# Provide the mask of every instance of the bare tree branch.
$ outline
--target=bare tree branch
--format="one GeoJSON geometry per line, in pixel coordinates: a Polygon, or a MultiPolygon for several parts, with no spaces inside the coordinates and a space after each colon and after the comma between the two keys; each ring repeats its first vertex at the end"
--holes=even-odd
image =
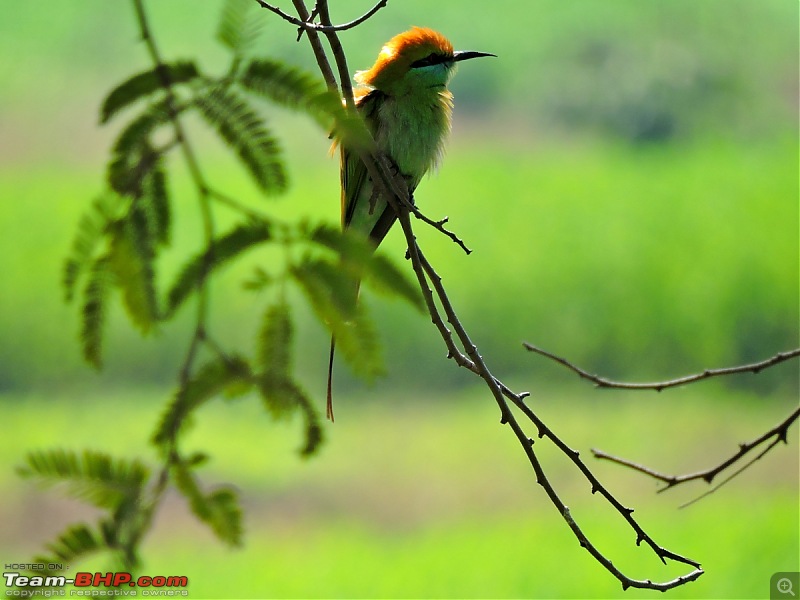
{"type": "Polygon", "coordinates": [[[736,463],[752,450],[772,439],[771,443],[762,452],[723,482],[716,489],[749,467],[780,442],[787,443],[788,430],[800,416],[800,408],[796,408],[791,414],[780,423],[753,441],[740,444],[738,451],[717,465],[708,469],[693,473],[681,475],[666,475],[648,467],[607,453],[597,449],[591,449],[596,458],[607,460],[643,473],[666,484],[658,491],[661,492],[689,481],[702,480],[710,484],[715,477],[736,463]]]}
{"type": "Polygon", "coordinates": [[[646,383],[637,383],[613,381],[590,373],[578,367],[566,359],[523,341],[523,346],[530,351],[548,358],[566,367],[583,378],[595,383],[597,387],[618,389],[639,390],[651,389],[659,392],[664,389],[689,384],[714,377],[750,372],[756,374],[763,370],[794,358],[800,357],[800,348],[778,353],[768,359],[754,363],[731,367],[704,370],[704,372],[665,381],[646,383]]]}

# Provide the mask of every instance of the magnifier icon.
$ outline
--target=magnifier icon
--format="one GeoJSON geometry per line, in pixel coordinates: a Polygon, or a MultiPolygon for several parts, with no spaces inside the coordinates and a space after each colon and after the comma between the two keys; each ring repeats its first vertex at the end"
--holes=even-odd
{"type": "Polygon", "coordinates": [[[789,594],[793,597],[796,596],[792,588],[792,581],[788,578],[782,578],[776,583],[777,590],[783,594],[789,594]]]}

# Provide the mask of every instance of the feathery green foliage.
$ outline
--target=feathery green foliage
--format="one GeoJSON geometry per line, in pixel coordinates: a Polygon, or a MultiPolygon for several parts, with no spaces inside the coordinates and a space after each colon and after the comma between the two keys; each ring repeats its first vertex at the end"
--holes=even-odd
{"type": "Polygon", "coordinates": [[[207,93],[195,98],[195,105],[207,122],[215,128],[220,136],[237,154],[259,188],[267,194],[276,194],[285,191],[287,184],[287,178],[282,160],[282,154],[277,141],[268,130],[263,120],[245,100],[233,91],[217,86],[207,93]]]}
{"type": "Polygon", "coordinates": [[[358,287],[355,280],[346,276],[332,263],[319,259],[309,258],[292,268],[291,273],[302,289],[321,322],[325,324],[336,339],[337,346],[356,375],[371,379],[383,373],[383,365],[377,335],[372,322],[368,317],[364,303],[356,303],[358,287]]]}
{"type": "Polygon", "coordinates": [[[239,82],[249,91],[288,108],[304,112],[311,116],[324,128],[331,128],[334,119],[341,116],[343,112],[341,101],[335,93],[329,92],[321,80],[305,71],[274,60],[264,59],[253,59],[245,68],[239,82]]]}
{"type": "Polygon", "coordinates": [[[167,184],[167,177],[162,160],[159,158],[143,181],[142,196],[137,199],[137,208],[143,212],[147,223],[147,238],[163,246],[170,245],[172,219],[170,202],[167,184]]]}
{"type": "Polygon", "coordinates": [[[264,24],[261,12],[254,12],[255,3],[249,0],[226,0],[223,6],[216,34],[216,40],[233,52],[235,57],[240,57],[252,48],[259,35],[264,24]]]}
{"type": "Polygon", "coordinates": [[[311,232],[310,240],[337,253],[345,269],[356,278],[364,281],[377,291],[403,298],[420,311],[424,311],[424,303],[418,287],[384,255],[375,253],[374,248],[369,240],[350,230],[340,230],[327,225],[320,225],[311,232]]]}
{"type": "Polygon", "coordinates": [[[289,306],[282,295],[277,302],[268,306],[262,318],[262,325],[259,333],[256,363],[260,370],[258,376],[258,386],[265,405],[274,418],[285,418],[300,410],[303,414],[305,425],[305,443],[300,452],[302,456],[309,456],[317,450],[323,439],[322,431],[316,411],[309,397],[292,375],[292,362],[293,328],[289,306]]]}
{"type": "Polygon", "coordinates": [[[208,525],[220,540],[232,546],[241,546],[242,532],[241,513],[236,492],[232,488],[224,487],[214,490],[208,494],[204,494],[189,466],[183,463],[178,463],[173,465],[171,472],[172,479],[178,489],[187,500],[192,511],[200,520],[208,525]]]}
{"type": "Polygon", "coordinates": [[[108,255],[98,258],[92,265],[84,291],[83,297],[81,329],[80,336],[84,358],[98,370],[102,364],[102,340],[103,330],[107,310],[106,305],[112,281],[112,277],[109,266],[110,262],[108,255]]]}
{"type": "Polygon", "coordinates": [[[229,356],[224,359],[220,358],[208,362],[196,371],[194,376],[181,387],[176,394],[174,399],[163,416],[154,438],[154,442],[159,445],[168,444],[176,439],[178,434],[191,412],[207,401],[220,394],[229,386],[239,381],[250,377],[250,370],[248,362],[237,356],[229,356]]]}
{"type": "Polygon", "coordinates": [[[95,530],[81,523],[65,531],[51,548],[55,558],[39,562],[68,562],[94,552],[110,553],[127,571],[136,567],[141,540],[152,525],[153,515],[170,484],[185,496],[193,513],[227,544],[240,545],[242,537],[242,516],[235,490],[222,486],[206,492],[194,472],[208,457],[202,452],[183,455],[180,437],[198,408],[216,397],[237,397],[257,390],[266,410],[275,420],[300,414],[304,427],[301,457],[317,452],[324,437],[318,409],[293,373],[293,309],[286,300],[286,285],[293,281],[301,288],[321,322],[334,333],[343,356],[357,374],[369,379],[383,371],[376,332],[363,304],[357,302],[359,280],[420,306],[419,294],[397,268],[376,253],[369,243],[326,226],[283,223],[249,209],[240,199],[215,190],[202,171],[182,118],[187,110],[196,110],[203,120],[234,153],[262,192],[275,195],[287,189],[287,177],[280,146],[253,103],[255,98],[303,113],[350,148],[368,148],[372,138],[360,116],[345,109],[339,96],[315,76],[270,58],[249,56],[262,24],[251,0],[226,0],[215,36],[231,52],[229,69],[220,77],[207,76],[190,60],[161,63],[140,0],[134,0],[135,14],[154,63],[151,69],[135,74],[113,88],[100,107],[101,124],[138,105],[115,139],[106,171],[107,191],[99,195],[81,220],[63,271],[64,296],[71,301],[83,279],[80,339],[85,360],[100,369],[105,322],[112,290],[117,290],[130,322],[144,335],[170,319],[193,294],[198,300],[194,333],[178,376],[176,391],[157,424],[151,441],[160,449],[161,470],[152,476],[139,460],[119,460],[98,452],[72,453],[64,450],[31,453],[19,473],[52,485],[61,483],[69,494],[104,510],[95,530]],[[286,250],[283,263],[259,266],[244,287],[272,295],[264,310],[252,358],[224,348],[209,329],[209,280],[223,267],[266,242],[279,242],[286,250]],[[203,221],[203,244],[185,260],[170,288],[162,288],[156,275],[174,226],[169,184],[170,152],[182,148],[203,221]],[[217,202],[245,218],[224,233],[217,233],[216,214],[217,202]]]}
{"type": "Polygon", "coordinates": [[[115,88],[108,94],[101,107],[100,122],[105,124],[120,111],[139,100],[163,90],[166,82],[171,85],[191,82],[200,75],[193,61],[179,61],[171,64],[163,64],[133,76],[115,88]]]}
{"type": "Polygon", "coordinates": [[[291,351],[293,328],[289,308],[284,299],[267,307],[263,317],[262,325],[258,337],[257,363],[261,370],[259,381],[261,391],[267,405],[275,416],[285,415],[293,406],[292,397],[284,392],[290,385],[292,364],[291,351]]]}
{"type": "Polygon", "coordinates": [[[26,464],[18,469],[18,473],[27,478],[33,478],[46,485],[66,484],[68,495],[86,501],[99,508],[114,508],[124,500],[138,497],[148,476],[148,469],[138,460],[115,459],[106,454],[87,450],[81,455],[71,451],[58,449],[47,451],[37,451],[29,453],[26,458],[26,464]]]}
{"type": "Polygon", "coordinates": [[[146,108],[142,113],[125,127],[117,138],[108,167],[108,182],[112,189],[121,195],[140,196],[143,180],[158,161],[159,155],[150,142],[150,136],[159,127],[169,122],[173,114],[177,114],[184,109],[174,107],[168,101],[164,100],[146,108]]]}
{"type": "Polygon", "coordinates": [[[77,524],[71,526],[59,535],[54,542],[48,544],[48,548],[53,554],[49,557],[37,557],[36,562],[46,565],[50,563],[69,563],[85,557],[90,554],[97,553],[105,548],[101,537],[86,524],[77,524]]]}
{"type": "Polygon", "coordinates": [[[110,257],[109,265],[115,277],[115,281],[121,292],[126,310],[133,324],[139,328],[142,333],[147,333],[158,319],[159,315],[155,285],[153,241],[147,229],[147,217],[137,203],[134,203],[128,218],[115,224],[113,235],[110,242],[110,257]]]}
{"type": "Polygon", "coordinates": [[[70,254],[65,261],[63,273],[63,283],[66,301],[70,302],[74,298],[75,287],[79,278],[90,265],[97,249],[108,227],[117,217],[117,213],[122,199],[111,191],[98,196],[92,203],[91,207],[82,216],[79,222],[72,246],[70,254]]]}
{"type": "Polygon", "coordinates": [[[324,439],[322,426],[319,421],[318,413],[310,402],[305,402],[300,405],[303,412],[305,424],[305,443],[300,450],[301,457],[309,457],[315,454],[319,449],[324,439]]]}
{"type": "Polygon", "coordinates": [[[167,294],[167,315],[171,315],[180,307],[190,294],[197,290],[212,273],[244,252],[254,248],[258,245],[271,239],[271,228],[268,222],[261,220],[252,220],[234,227],[231,231],[214,240],[210,248],[190,259],[184,266],[167,294]]]}

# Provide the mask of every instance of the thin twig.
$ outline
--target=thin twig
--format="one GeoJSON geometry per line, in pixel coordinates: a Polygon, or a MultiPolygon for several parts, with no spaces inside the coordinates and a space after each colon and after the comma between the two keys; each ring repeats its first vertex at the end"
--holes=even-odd
{"type": "Polygon", "coordinates": [[[426,223],[446,236],[463,249],[468,256],[473,251],[467,247],[462,239],[458,237],[455,233],[443,227],[449,220],[448,216],[436,221],[428,217],[417,207],[412,195],[407,192],[407,185],[405,180],[397,168],[387,156],[378,156],[379,160],[383,166],[385,171],[387,171],[393,175],[394,189],[400,203],[418,219],[426,223]],[[398,190],[404,190],[404,194],[397,194],[398,190]]]}
{"type": "Polygon", "coordinates": [[[352,21],[340,25],[324,24],[316,24],[307,20],[309,16],[303,16],[299,19],[286,13],[279,8],[268,3],[263,0],[255,0],[261,7],[270,11],[303,30],[325,33],[349,30],[359,25],[367,20],[387,5],[388,0],[381,0],[371,9],[363,15],[352,21]]]}
{"type": "Polygon", "coordinates": [[[473,251],[465,245],[464,241],[453,232],[445,228],[444,226],[449,220],[448,216],[438,221],[433,220],[424,215],[414,204],[413,207],[412,214],[418,219],[424,222],[442,233],[463,249],[463,250],[468,256],[473,251]]]}
{"type": "Polygon", "coordinates": [[[736,472],[735,476],[758,460],[779,442],[787,443],[788,430],[800,416],[800,408],[796,408],[792,413],[777,425],[754,440],[750,442],[740,444],[738,451],[718,464],[708,469],[693,473],[681,475],[666,475],[648,467],[607,453],[597,449],[591,449],[595,458],[607,460],[634,470],[649,476],[666,484],[658,491],[661,492],[681,484],[695,480],[702,480],[710,484],[715,477],[736,463],[751,451],[772,438],[774,439],[763,452],[736,472]]]}
{"type": "Polygon", "coordinates": [[[564,366],[581,377],[595,383],[597,387],[618,389],[637,390],[651,389],[657,391],[677,386],[689,384],[714,377],[750,372],[756,374],[761,371],[786,361],[800,356],[800,348],[778,353],[770,358],[759,362],[737,366],[713,369],[707,369],[703,372],[665,381],[646,383],[637,383],[614,381],[588,372],[578,367],[566,359],[524,341],[523,346],[530,351],[548,358],[564,366]]]}

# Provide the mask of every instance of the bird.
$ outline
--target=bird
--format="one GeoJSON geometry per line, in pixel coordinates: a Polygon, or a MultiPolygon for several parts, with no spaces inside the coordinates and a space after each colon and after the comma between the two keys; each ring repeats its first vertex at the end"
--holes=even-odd
{"type": "MultiPolygon", "coordinates": [[[[410,199],[424,175],[438,167],[443,157],[446,140],[451,128],[453,96],[447,87],[458,62],[479,57],[495,57],[492,53],[472,51],[455,51],[450,41],[440,33],[427,27],[413,27],[390,39],[382,48],[375,63],[370,69],[356,72],[354,78],[358,85],[354,90],[355,107],[375,140],[377,151],[388,160],[394,170],[407,184],[410,199]]],[[[341,145],[340,151],[341,201],[342,228],[356,231],[368,238],[376,249],[397,219],[396,211],[376,191],[365,165],[357,153],[341,145]]],[[[333,422],[332,375],[336,340],[332,335],[329,356],[327,398],[327,418],[333,422]]]]}

